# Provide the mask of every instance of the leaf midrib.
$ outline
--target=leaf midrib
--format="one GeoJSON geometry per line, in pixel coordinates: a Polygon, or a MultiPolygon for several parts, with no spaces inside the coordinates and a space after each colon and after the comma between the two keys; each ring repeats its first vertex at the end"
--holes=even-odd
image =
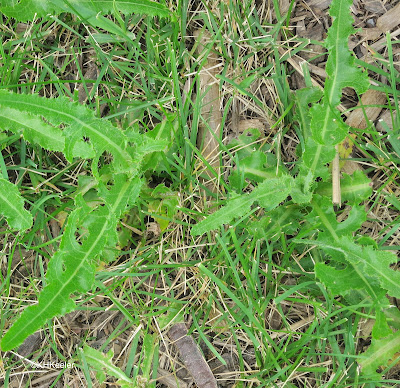
{"type": "MultiPolygon", "coordinates": [[[[321,138],[324,139],[327,128],[328,120],[330,109],[330,103],[332,100],[336,87],[338,75],[339,67],[340,69],[338,50],[339,35],[340,28],[337,28],[336,35],[336,48],[335,69],[334,73],[331,78],[332,78],[332,83],[331,88],[329,92],[329,96],[328,101],[325,102],[324,106],[326,109],[325,113],[325,117],[323,127],[321,131],[321,138]]],[[[312,172],[314,173],[318,163],[321,153],[322,145],[317,142],[317,149],[315,155],[314,161],[311,167],[312,172]]],[[[337,19],[339,19],[339,17],[342,13],[342,6],[343,2],[341,1],[340,3],[338,16],[337,19]]]]}
{"type": "MultiPolygon", "coordinates": [[[[80,263],[75,270],[64,283],[51,298],[35,317],[35,320],[39,320],[45,313],[51,304],[62,294],[64,290],[73,280],[76,276],[76,275],[84,265],[87,265],[87,260],[91,253],[94,249],[100,239],[102,239],[104,234],[108,227],[109,222],[105,222],[100,232],[88,251],[84,255],[80,263]]],[[[124,190],[120,191],[116,201],[111,209],[112,213],[114,213],[120,202],[123,196],[129,187],[130,181],[125,184],[124,190]]],[[[20,335],[18,331],[13,337],[8,340],[9,344],[15,341],[13,340],[20,335]]],[[[29,326],[29,324],[25,324],[24,327],[29,326]]]]}
{"type": "MultiPolygon", "coordinates": [[[[111,139],[113,138],[105,136],[100,132],[96,130],[96,129],[82,121],[78,118],[63,111],[59,111],[49,107],[34,103],[25,101],[20,101],[19,104],[22,105],[26,105],[35,108],[44,109],[51,112],[56,113],[59,115],[67,117],[73,121],[88,129],[93,133],[103,139],[106,147],[109,148],[109,147],[113,148],[116,153],[119,154],[121,160],[127,161],[131,159],[130,155],[125,151],[116,143],[111,139]]],[[[67,120],[66,122],[70,124],[67,120]]]]}

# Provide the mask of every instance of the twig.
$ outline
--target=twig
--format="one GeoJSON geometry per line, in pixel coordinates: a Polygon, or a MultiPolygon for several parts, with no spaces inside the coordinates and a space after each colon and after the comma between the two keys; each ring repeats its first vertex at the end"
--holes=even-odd
{"type": "MultiPolygon", "coordinates": [[[[202,102],[200,111],[201,117],[199,124],[198,139],[198,146],[204,157],[217,172],[219,169],[219,158],[218,160],[219,146],[218,139],[221,133],[222,115],[220,108],[220,102],[219,83],[216,77],[220,70],[220,63],[215,53],[211,51],[208,56],[206,61],[199,73],[199,89],[202,102]]],[[[212,37],[208,31],[197,30],[194,34],[198,42],[197,53],[200,56],[206,49],[208,44],[212,41],[212,37]]],[[[211,179],[214,177],[211,172],[207,172],[211,179]]]]}

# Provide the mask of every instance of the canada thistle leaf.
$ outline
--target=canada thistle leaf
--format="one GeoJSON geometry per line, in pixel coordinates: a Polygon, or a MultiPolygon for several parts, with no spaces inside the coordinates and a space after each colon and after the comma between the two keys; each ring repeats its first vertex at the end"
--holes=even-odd
{"type": "MultiPolygon", "coordinates": [[[[25,140],[32,144],[40,144],[40,146],[48,150],[55,151],[64,152],[65,148],[65,136],[60,128],[55,127],[48,124],[41,118],[27,111],[23,111],[9,107],[2,103],[0,95],[0,127],[4,130],[8,130],[14,133],[22,131],[22,135],[25,140]]],[[[73,155],[78,157],[87,158],[93,157],[94,153],[89,144],[80,141],[74,144],[73,155]]]]}
{"type": "Polygon", "coordinates": [[[197,224],[192,228],[191,233],[194,236],[203,234],[219,227],[224,224],[228,224],[235,218],[243,216],[250,211],[251,207],[255,200],[250,194],[244,194],[228,201],[226,205],[209,216],[204,220],[197,224]]]}
{"type": "Polygon", "coordinates": [[[269,145],[256,142],[260,139],[261,135],[259,130],[255,128],[249,128],[244,134],[240,135],[238,139],[233,139],[228,146],[235,154],[236,165],[229,177],[229,181],[235,190],[240,191],[247,186],[247,180],[254,182],[260,183],[267,179],[273,179],[285,172],[285,168],[281,165],[279,165],[276,157],[273,153],[269,152],[269,145]]]}
{"type": "Polygon", "coordinates": [[[118,367],[114,365],[112,361],[113,355],[113,351],[111,350],[106,354],[85,345],[83,349],[80,349],[82,355],[86,361],[96,372],[96,377],[101,385],[106,379],[107,375],[112,376],[118,379],[116,383],[120,388],[129,388],[135,386],[135,382],[130,378],[118,367]]]}
{"type": "Polygon", "coordinates": [[[97,14],[104,14],[120,12],[126,15],[132,13],[146,14],[150,16],[157,16],[166,17],[171,13],[166,6],[150,0],[126,0],[122,1],[116,0],[71,0],[67,1],[61,0],[0,0],[0,11],[6,15],[21,21],[28,21],[33,19],[37,14],[37,17],[43,17],[49,14],[59,14],[63,12],[68,12],[76,14],[86,19],[95,18],[97,14]]]}
{"type": "MultiPolygon", "coordinates": [[[[267,179],[274,179],[277,175],[277,161],[275,156],[271,153],[265,153],[257,150],[240,160],[239,164],[232,172],[229,177],[230,184],[237,190],[239,190],[248,185],[244,183],[247,179],[254,182],[260,183],[267,179]]],[[[281,165],[278,168],[278,175],[282,173],[283,169],[281,165]]]]}
{"type": "Polygon", "coordinates": [[[41,293],[37,304],[27,307],[5,335],[1,341],[1,347],[3,351],[12,349],[19,345],[26,338],[44,325],[47,320],[59,315],[63,315],[75,309],[75,303],[69,296],[76,292],[85,293],[91,288],[94,281],[95,268],[99,257],[105,248],[115,245],[117,239],[116,228],[118,220],[128,204],[132,204],[138,196],[143,181],[137,178],[129,179],[125,174],[115,176],[112,189],[103,188],[101,194],[105,200],[105,204],[94,209],[88,207],[81,196],[76,197],[76,208],[68,218],[66,227],[60,243],[60,247],[49,263],[46,279],[46,285],[41,293]],[[75,237],[78,233],[80,238],[75,237]]]}
{"type": "Polygon", "coordinates": [[[350,7],[352,4],[352,0],[334,0],[331,5],[330,11],[333,21],[326,40],[325,45],[329,54],[328,60],[326,66],[327,77],[324,89],[324,96],[321,104],[315,105],[311,110],[312,121],[311,122],[311,130],[313,137],[318,143],[325,144],[337,144],[344,139],[347,133],[347,128],[341,120],[336,109],[340,102],[343,88],[348,87],[354,88],[358,94],[362,94],[368,89],[369,85],[367,73],[363,72],[355,64],[354,56],[350,51],[348,47],[348,40],[350,35],[354,33],[354,28],[352,27],[353,19],[350,13],[350,7]]]}
{"type": "MultiPolygon", "coordinates": [[[[375,250],[370,246],[362,247],[358,245],[348,236],[344,236],[332,241],[328,241],[328,239],[318,240],[296,240],[296,242],[316,245],[325,250],[334,258],[335,252],[345,257],[346,261],[354,268],[361,278],[370,278],[390,295],[397,298],[400,297],[400,271],[393,270],[390,266],[398,261],[397,256],[391,252],[380,250],[375,250]]],[[[365,290],[371,290],[373,296],[375,293],[369,281],[365,281],[365,290]]],[[[330,288],[330,283],[326,285],[330,288]]]]}
{"type": "Polygon", "coordinates": [[[398,355],[400,347],[400,331],[398,331],[384,338],[378,339],[373,339],[371,345],[368,350],[364,353],[362,355],[363,358],[359,362],[362,369],[363,375],[368,376],[379,379],[380,375],[377,371],[378,369],[382,369],[389,364],[389,360],[393,358],[394,360],[398,355]]]}
{"type": "Polygon", "coordinates": [[[400,297],[400,271],[393,270],[390,266],[399,261],[396,255],[389,251],[380,250],[376,251],[370,246],[362,247],[356,244],[347,237],[343,237],[339,242],[338,249],[342,249],[345,252],[346,258],[354,267],[356,266],[360,269],[362,273],[372,278],[375,278],[383,289],[387,290],[389,295],[398,298],[400,297]]]}
{"type": "Polygon", "coordinates": [[[266,179],[261,183],[253,190],[251,194],[261,207],[268,211],[273,209],[276,207],[287,198],[291,190],[293,181],[292,177],[288,175],[283,175],[278,177],[270,179],[266,179]]]}
{"type": "MultiPolygon", "coordinates": [[[[310,126],[311,137],[306,140],[303,156],[303,163],[313,175],[318,176],[325,173],[324,165],[332,161],[335,155],[335,145],[341,142],[346,136],[348,132],[348,126],[344,124],[337,109],[342,95],[342,88],[347,87],[353,87],[360,95],[369,88],[368,75],[356,66],[353,54],[348,47],[348,38],[354,31],[352,26],[353,20],[350,13],[351,0],[333,0],[331,5],[330,12],[333,22],[329,30],[325,45],[329,54],[326,68],[327,74],[324,90],[324,94],[321,102],[310,109],[310,115],[311,119],[310,126]]],[[[303,112],[304,121],[307,127],[307,114],[303,112]]],[[[306,126],[304,133],[308,131],[306,126]]]]}
{"type": "Polygon", "coordinates": [[[323,94],[319,88],[315,87],[307,87],[302,89],[296,90],[295,97],[296,95],[296,103],[297,107],[296,112],[296,118],[299,122],[303,131],[304,138],[307,138],[311,136],[311,132],[310,127],[311,118],[309,110],[309,104],[314,103],[320,100],[323,94]]]}
{"type": "Polygon", "coordinates": [[[271,210],[280,204],[279,203],[285,200],[289,194],[292,182],[292,177],[283,174],[282,176],[271,179],[267,179],[263,182],[249,194],[244,194],[231,200],[223,207],[193,227],[191,231],[192,236],[199,235],[217,228],[224,224],[228,224],[235,218],[241,217],[250,211],[252,204],[257,201],[259,205],[267,210],[271,210]]]}
{"type": "Polygon", "coordinates": [[[342,295],[347,299],[356,297],[356,290],[362,297],[363,300],[368,294],[377,309],[389,307],[389,302],[386,296],[386,291],[379,286],[377,279],[366,276],[356,268],[348,264],[345,268],[338,269],[330,265],[323,263],[316,263],[315,268],[316,277],[335,295],[342,295]]]}
{"type": "Polygon", "coordinates": [[[338,222],[334,209],[329,197],[322,197],[318,195],[315,195],[311,204],[312,204],[313,209],[307,218],[309,222],[321,231],[319,237],[324,236],[329,240],[336,241],[339,237],[346,236],[352,236],[353,232],[357,231],[366,220],[366,212],[362,206],[353,206],[349,212],[348,216],[344,221],[338,222]]]}
{"type": "Polygon", "coordinates": [[[10,227],[18,230],[23,231],[31,227],[33,220],[31,215],[24,207],[24,201],[19,192],[17,187],[10,182],[0,177],[0,215],[4,215],[10,227]]]}
{"type": "Polygon", "coordinates": [[[329,266],[323,263],[315,263],[315,272],[318,279],[327,286],[329,286],[329,288],[334,295],[342,295],[344,296],[355,289],[363,289],[365,285],[362,279],[358,276],[356,271],[352,267],[348,266],[342,269],[337,269],[331,266],[329,266]]]}
{"type": "Polygon", "coordinates": [[[329,29],[327,38],[325,42],[326,49],[329,53],[329,57],[326,66],[326,71],[328,75],[325,86],[327,101],[334,108],[339,104],[343,88],[348,87],[354,88],[358,94],[364,93],[369,87],[368,75],[355,65],[354,55],[350,51],[348,47],[348,39],[355,31],[352,25],[354,21],[350,13],[350,8],[353,4],[352,0],[333,0],[329,12],[333,20],[331,28],[329,29]]]}
{"type": "MultiPolygon", "coordinates": [[[[357,205],[366,200],[371,196],[372,192],[371,180],[361,171],[356,171],[351,175],[345,174],[341,180],[341,190],[342,202],[347,202],[352,205],[357,205]]],[[[316,191],[319,195],[327,197],[331,197],[332,193],[332,182],[323,182],[318,185],[318,187],[316,191]]]]}
{"type": "Polygon", "coordinates": [[[296,205],[291,205],[285,206],[283,205],[276,208],[267,213],[264,217],[253,222],[248,226],[246,227],[250,234],[257,239],[265,239],[268,241],[277,241],[283,234],[290,235],[294,235],[299,227],[299,221],[302,217],[300,207],[296,205]]]}
{"type": "Polygon", "coordinates": [[[27,136],[27,140],[35,142],[45,148],[59,150],[64,141],[64,154],[71,161],[74,157],[97,158],[105,151],[110,152],[113,157],[113,166],[117,172],[137,172],[137,161],[132,158],[132,150],[128,145],[128,140],[124,133],[107,121],[96,117],[92,111],[77,103],[73,103],[64,97],[52,99],[45,98],[34,95],[16,94],[0,89],[0,107],[11,114],[10,108],[15,110],[18,118],[17,122],[8,116],[0,115],[0,126],[4,127],[13,131],[22,128],[24,136],[27,136]],[[42,116],[49,124],[41,128],[42,116]],[[65,127],[62,131],[58,130],[61,125],[65,127]],[[86,140],[90,146],[84,145],[86,140]]]}

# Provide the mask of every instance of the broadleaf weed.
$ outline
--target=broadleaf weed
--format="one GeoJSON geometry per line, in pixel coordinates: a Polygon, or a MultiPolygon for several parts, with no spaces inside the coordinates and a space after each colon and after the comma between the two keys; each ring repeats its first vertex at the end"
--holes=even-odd
{"type": "MultiPolygon", "coordinates": [[[[301,222],[305,222],[302,228],[314,230],[315,239],[296,238],[292,241],[299,246],[306,244],[316,247],[321,251],[317,256],[322,257],[315,265],[316,276],[332,293],[347,296],[357,290],[361,290],[361,296],[370,300],[376,315],[381,317],[377,320],[375,332],[378,338],[387,335],[389,328],[385,315],[380,313],[390,307],[386,294],[398,297],[400,277],[399,273],[391,269],[391,265],[398,261],[396,255],[390,252],[378,251],[375,247],[358,242],[355,234],[366,219],[366,213],[361,202],[370,196],[371,192],[370,180],[361,172],[356,172],[353,176],[343,175],[343,200],[351,209],[345,221],[338,222],[331,195],[332,191],[331,175],[328,165],[334,158],[336,153],[335,146],[342,142],[348,134],[349,128],[343,121],[337,108],[340,103],[343,87],[351,87],[361,94],[369,88],[368,74],[355,64],[355,59],[348,47],[348,39],[354,31],[350,12],[351,0],[333,0],[330,9],[333,22],[324,45],[328,51],[327,76],[323,94],[315,87],[308,87],[296,92],[297,110],[297,119],[301,128],[304,141],[304,147],[298,163],[297,176],[276,176],[261,183],[249,194],[232,194],[232,199],[228,200],[226,205],[191,229],[193,235],[204,233],[218,227],[250,212],[251,205],[256,202],[266,210],[266,217],[251,224],[249,229],[257,238],[275,239],[285,231],[294,233],[301,222]],[[274,187],[280,187],[280,194],[274,203],[264,203],[259,197],[274,198],[274,187]]],[[[364,360],[360,365],[365,365],[364,372],[376,376],[376,371],[372,367],[385,365],[393,355],[395,346],[385,339],[387,350],[386,354],[379,354],[380,364],[364,360]]],[[[371,350],[365,354],[374,357],[375,352],[371,350]]]]}
{"type": "MultiPolygon", "coordinates": [[[[299,160],[291,172],[277,161],[268,146],[260,147],[251,152],[244,148],[236,154],[236,166],[229,178],[232,189],[228,194],[227,204],[191,228],[191,236],[201,235],[254,213],[254,203],[262,210],[260,220],[250,222],[244,227],[255,239],[293,244],[299,252],[304,250],[304,245],[311,246],[311,254],[315,253],[313,270],[317,278],[332,294],[370,306],[370,314],[376,315],[372,347],[361,356],[360,364],[365,377],[377,377],[377,369],[388,364],[395,355],[400,336],[391,328],[390,304],[386,294],[400,299],[400,274],[390,267],[398,260],[393,253],[377,249],[376,245],[356,234],[367,217],[363,203],[371,194],[371,182],[363,172],[343,176],[341,192],[348,211],[344,220],[338,221],[338,210],[332,203],[332,186],[329,166],[336,154],[335,147],[345,139],[349,131],[338,110],[344,87],[351,87],[360,95],[370,87],[367,72],[358,67],[348,47],[348,39],[354,31],[349,10],[353,0],[333,0],[329,11],[333,19],[325,44],[329,58],[326,66],[327,78],[323,92],[309,85],[295,94],[296,115],[292,116],[290,109],[284,114],[298,121],[302,138],[299,160]],[[249,180],[256,187],[249,192],[249,180]]],[[[159,168],[168,169],[166,157],[162,153],[173,150],[179,117],[169,115],[151,131],[142,134],[136,124],[124,131],[113,125],[110,120],[100,119],[89,109],[62,96],[52,99],[0,90],[0,127],[30,143],[51,151],[63,153],[67,161],[72,162],[78,158],[91,161],[91,177],[86,177],[87,188],[79,184],[73,196],[74,207],[68,216],[58,250],[49,262],[44,286],[35,305],[26,308],[1,339],[1,350],[7,351],[15,348],[50,319],[73,311],[77,307],[70,295],[88,292],[95,283],[95,272],[100,258],[112,259],[111,251],[118,244],[117,225],[126,212],[135,206],[141,195],[159,219],[164,231],[169,225],[169,218],[176,214],[179,198],[162,184],[152,191],[145,189],[143,176],[159,168]],[[84,193],[91,189],[97,201],[86,201],[84,193]],[[105,155],[111,161],[101,167],[99,162],[105,155]]],[[[1,0],[0,7],[4,14],[22,21],[32,20],[34,11],[40,17],[52,13],[71,12],[90,24],[128,39],[130,35],[123,24],[119,26],[98,14],[110,12],[119,20],[120,15],[134,12],[163,17],[171,15],[166,6],[147,0],[125,2],[117,1],[44,1],[32,0],[21,2],[1,0]]],[[[0,211],[11,229],[24,231],[32,227],[33,217],[24,207],[24,196],[4,176],[0,181],[0,211]]],[[[205,265],[200,263],[199,271],[213,281],[233,300],[254,327],[263,334],[265,328],[254,316],[254,311],[239,300],[234,292],[205,265]]],[[[82,354],[91,359],[95,369],[101,371],[100,359],[114,375],[130,383],[130,379],[112,365],[110,352],[107,356],[85,347],[82,354]]],[[[143,368],[149,378],[157,338],[149,334],[146,338],[148,359],[143,368]]],[[[253,130],[251,138],[244,136],[231,143],[229,150],[254,143],[259,133],[253,130]]],[[[254,335],[250,327],[244,326],[246,332],[255,345],[260,345],[265,339],[254,335]]],[[[242,260],[249,283],[258,281],[250,277],[250,271],[258,272],[242,260]]],[[[216,236],[228,261],[230,257],[222,239],[216,236]]],[[[175,75],[175,92],[179,92],[176,69],[172,69],[175,75]]],[[[237,288],[240,289],[241,278],[236,274],[237,288]]],[[[191,156],[188,145],[185,153],[191,156]]]]}
{"type": "MultiPolygon", "coordinates": [[[[146,155],[165,150],[168,145],[167,141],[160,138],[137,134],[129,137],[107,120],[97,118],[91,110],[62,96],[52,99],[46,98],[33,94],[19,94],[0,90],[0,124],[2,129],[19,134],[27,141],[48,150],[63,152],[67,160],[72,161],[76,158],[92,159],[92,173],[99,200],[94,206],[86,202],[82,194],[75,195],[75,207],[68,217],[59,248],[49,263],[45,286],[39,297],[38,304],[27,307],[1,340],[2,351],[13,349],[23,342],[26,338],[44,325],[48,319],[73,311],[76,306],[71,296],[74,292],[82,293],[90,290],[93,284],[96,265],[101,254],[107,249],[115,247],[118,241],[117,234],[117,224],[122,215],[134,206],[143,185],[141,163],[146,155]],[[99,159],[107,152],[112,158],[111,163],[102,170],[98,170],[99,159]]],[[[31,11],[39,12],[39,16],[43,16],[50,12],[57,13],[69,10],[74,13],[91,12],[89,19],[101,12],[114,12],[118,9],[123,12],[145,12],[152,15],[166,16],[170,13],[165,6],[146,0],[127,2],[88,2],[84,4],[69,2],[22,2],[16,5],[12,3],[8,6],[2,1],[1,8],[4,13],[26,21],[33,17],[31,11]]],[[[1,212],[6,218],[10,227],[22,231],[28,229],[32,224],[32,216],[23,206],[23,199],[16,186],[4,178],[0,179],[1,212]]]]}

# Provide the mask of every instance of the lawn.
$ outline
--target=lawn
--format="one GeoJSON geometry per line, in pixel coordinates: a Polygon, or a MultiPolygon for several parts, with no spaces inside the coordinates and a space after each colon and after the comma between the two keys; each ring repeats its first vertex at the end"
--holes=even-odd
{"type": "Polygon", "coordinates": [[[400,387],[400,275],[398,268],[400,212],[400,123],[399,102],[400,4],[395,0],[271,0],[178,0],[82,1],[0,0],[0,291],[1,301],[0,384],[5,387],[152,387],[156,388],[267,387],[400,387]]]}

